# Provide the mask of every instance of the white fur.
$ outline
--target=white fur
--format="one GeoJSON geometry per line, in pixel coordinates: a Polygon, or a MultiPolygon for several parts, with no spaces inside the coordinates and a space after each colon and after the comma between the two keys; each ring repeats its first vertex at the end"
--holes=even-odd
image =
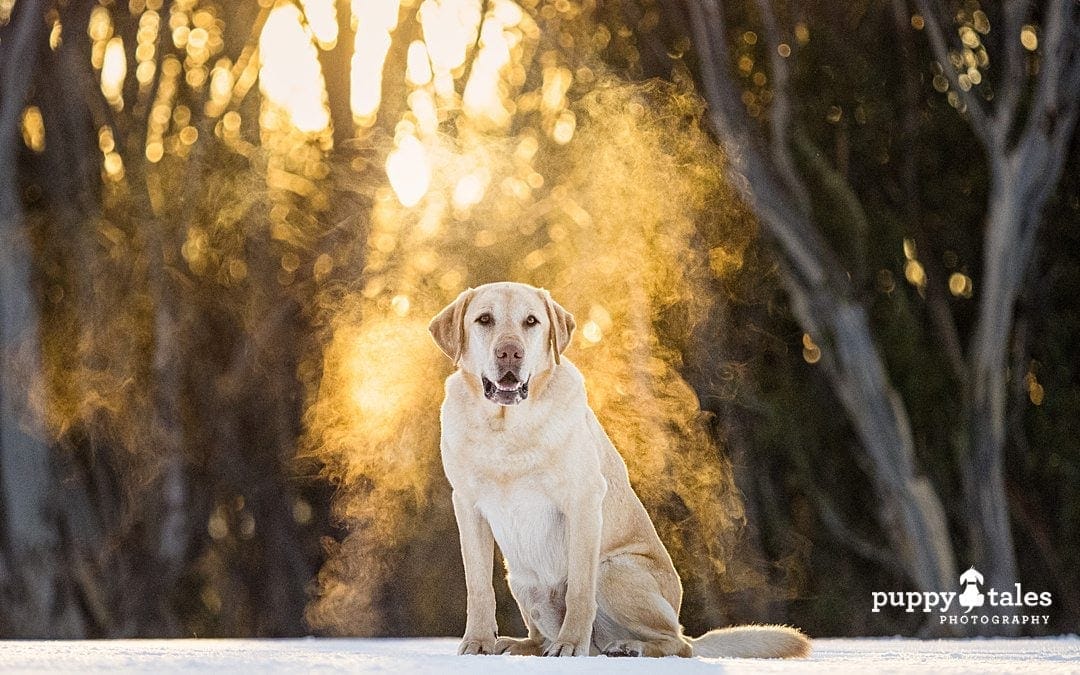
{"type": "Polygon", "coordinates": [[[676,571],[645,510],[630,485],[625,464],[589,408],[582,375],[568,359],[559,357],[574,329],[573,317],[555,303],[545,291],[520,284],[501,283],[468,290],[434,319],[430,330],[441,348],[460,368],[447,379],[441,415],[443,468],[452,487],[468,593],[466,629],[459,652],[567,655],[584,655],[601,653],[647,655],[804,656],[810,644],[799,631],[782,627],[747,627],[711,632],[695,641],[685,637],[677,619],[683,593],[676,571]],[[498,638],[492,584],[492,558],[496,541],[507,562],[509,584],[530,633],[525,639],[498,638]],[[523,346],[519,379],[530,382],[528,397],[512,405],[499,405],[486,397],[482,378],[495,381],[503,375],[494,348],[507,339],[523,346]]]}

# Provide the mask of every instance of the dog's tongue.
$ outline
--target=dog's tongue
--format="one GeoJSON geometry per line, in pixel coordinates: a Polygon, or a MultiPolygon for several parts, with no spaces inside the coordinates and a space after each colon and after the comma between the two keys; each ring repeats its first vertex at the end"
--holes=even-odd
{"type": "Polygon", "coordinates": [[[505,390],[512,390],[517,388],[520,382],[516,376],[511,372],[507,372],[504,376],[497,381],[498,388],[505,390]]]}

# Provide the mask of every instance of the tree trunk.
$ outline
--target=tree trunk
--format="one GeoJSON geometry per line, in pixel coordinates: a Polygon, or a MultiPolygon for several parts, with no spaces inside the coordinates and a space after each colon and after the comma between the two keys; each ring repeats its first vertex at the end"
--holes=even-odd
{"type": "Polygon", "coordinates": [[[894,553],[914,586],[919,590],[932,591],[950,588],[954,585],[955,563],[945,514],[939,498],[927,478],[916,473],[910,424],[901,399],[890,383],[879,353],[873,341],[865,309],[854,300],[824,289],[809,291],[797,284],[792,274],[784,274],[784,280],[792,297],[796,315],[816,340],[822,341],[822,360],[832,386],[843,406],[870,461],[870,474],[878,500],[878,519],[894,553]]]}
{"type": "MultiPolygon", "coordinates": [[[[788,96],[783,86],[775,89],[772,143],[767,147],[760,143],[728,71],[729,52],[720,0],[692,0],[684,4],[701,63],[701,79],[709,110],[709,120],[735,172],[734,182],[777,247],[782,261],[782,278],[800,324],[822,347],[821,363],[868,456],[870,473],[878,500],[878,521],[911,582],[919,591],[938,591],[955,586],[952,546],[942,505],[929,481],[916,473],[910,424],[900,398],[892,386],[874,341],[866,312],[855,296],[834,252],[811,221],[808,191],[794,168],[788,96]]],[[[768,38],[773,42],[778,41],[769,3],[758,3],[766,19],[768,38]]],[[[782,59],[773,59],[774,75],[783,83],[786,72],[782,59]]]]}
{"type": "MultiPolygon", "coordinates": [[[[1079,10],[1076,2],[1054,1],[1033,10],[1027,3],[1005,3],[1003,76],[994,99],[988,106],[974,87],[961,86],[957,69],[950,64],[950,43],[942,26],[953,24],[953,14],[938,3],[916,0],[926,26],[926,34],[936,59],[950,83],[951,94],[958,96],[973,132],[987,151],[991,184],[988,205],[978,317],[970,348],[965,405],[968,447],[962,449],[971,563],[980,568],[988,587],[1010,591],[1017,577],[1004,476],[1005,419],[1008,347],[1013,335],[1015,306],[1024,278],[1032,264],[1034,244],[1046,203],[1059,182],[1080,109],[1075,93],[1080,84],[1080,58],[1077,43],[1079,10]],[[1016,37],[1027,16],[1040,25],[1039,66],[1031,70],[1016,37]],[[1024,92],[1030,92],[1030,106],[1023,116],[1024,92]]],[[[1016,627],[1003,625],[994,631],[1016,633],[1016,627]]]]}
{"type": "MultiPolygon", "coordinates": [[[[1043,94],[1029,113],[1029,118],[1014,147],[1004,150],[1001,141],[988,144],[991,169],[991,187],[988,203],[979,314],[970,349],[968,399],[966,403],[969,442],[964,470],[972,564],[979,567],[990,587],[1008,591],[1018,579],[1004,476],[1004,457],[1009,346],[1013,336],[1016,301],[1034,260],[1035,241],[1046,205],[1060,179],[1080,111],[1075,99],[1075,87],[1080,85],[1080,72],[1075,44],[1062,37],[1062,49],[1072,49],[1073,57],[1061,56],[1059,61],[1048,60],[1042,67],[1038,90],[1043,94]],[[1063,82],[1061,91],[1054,91],[1050,83],[1063,82]]],[[[1071,18],[1051,15],[1046,29],[1052,38],[1065,30],[1053,22],[1075,24],[1077,13],[1074,8],[1071,18]]]]}
{"type": "Polygon", "coordinates": [[[0,570],[0,594],[5,608],[0,627],[9,635],[76,635],[82,630],[77,616],[68,611],[69,605],[59,602],[57,538],[48,513],[52,469],[43,418],[30,402],[32,389],[43,377],[37,306],[33,288],[33,254],[22,204],[17,163],[22,144],[20,124],[39,54],[46,40],[44,0],[24,0],[16,4],[9,24],[0,29],[0,516],[0,544],[4,554],[0,570]]]}
{"type": "Polygon", "coordinates": [[[1011,589],[1017,578],[1003,468],[1005,432],[1005,415],[1008,344],[1011,338],[1015,305],[1026,261],[1021,248],[1021,224],[1027,209],[1016,200],[1009,176],[995,178],[988,209],[988,221],[984,252],[984,269],[979,304],[979,319],[972,339],[966,407],[969,447],[965,459],[964,474],[969,522],[969,562],[983,573],[988,587],[1004,590],[1011,589]]]}

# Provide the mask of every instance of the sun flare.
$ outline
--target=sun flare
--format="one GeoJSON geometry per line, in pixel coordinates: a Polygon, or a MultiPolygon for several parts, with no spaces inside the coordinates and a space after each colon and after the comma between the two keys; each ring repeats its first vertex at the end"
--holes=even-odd
{"type": "Polygon", "coordinates": [[[330,122],[322,73],[312,34],[304,27],[300,10],[294,4],[278,3],[271,11],[259,39],[261,68],[260,73],[260,88],[267,100],[283,110],[297,130],[304,133],[318,133],[327,128],[330,122]]]}
{"type": "MultiPolygon", "coordinates": [[[[306,407],[302,457],[313,458],[339,489],[333,506],[349,535],[331,551],[307,619],[321,631],[379,633],[378,597],[396,548],[441,542],[453,533],[438,456],[438,412],[442,380],[450,367],[430,342],[425,322],[466,286],[507,278],[549,288],[578,318],[579,329],[567,354],[586,372],[591,403],[620,451],[647,507],[658,513],[675,501],[700,521],[700,542],[667,515],[656,524],[685,576],[732,588],[749,578],[729,565],[743,510],[727,464],[704,425],[697,396],[678,370],[689,333],[710,314],[705,285],[740,267],[751,225],[729,205],[714,144],[696,124],[701,104],[684,86],[631,85],[603,74],[594,46],[612,39],[576,2],[536,4],[499,0],[353,0],[346,11],[330,0],[261,2],[261,22],[245,50],[225,56],[220,19],[196,0],[179,0],[166,11],[157,1],[143,8],[136,43],[124,45],[103,7],[92,10],[89,30],[102,90],[112,107],[121,109],[128,75],[136,77],[140,99],[151,108],[144,157],[156,167],[191,151],[203,133],[190,100],[198,101],[217,138],[257,164],[266,181],[266,226],[275,245],[275,282],[284,288],[329,281],[312,310],[324,330],[306,407]],[[306,262],[324,221],[341,215],[326,184],[355,189],[362,212],[348,214],[355,238],[306,262]],[[343,50],[349,69],[323,72],[328,53],[343,50]],[[341,94],[348,107],[331,111],[329,88],[341,94]],[[254,110],[243,102],[256,85],[263,96],[254,110]],[[708,229],[718,213],[728,213],[727,226],[708,229]],[[350,160],[335,164],[338,149],[350,160]],[[160,29],[171,44],[159,45],[160,29]]],[[[230,284],[247,284],[253,273],[242,254],[220,254],[213,242],[236,237],[228,227],[191,225],[181,248],[182,263],[195,276],[214,272],[230,284]]],[[[104,175],[118,185],[127,175],[110,128],[98,135],[104,175]]],[[[36,119],[29,110],[23,124],[29,146],[41,147],[36,119]]]]}

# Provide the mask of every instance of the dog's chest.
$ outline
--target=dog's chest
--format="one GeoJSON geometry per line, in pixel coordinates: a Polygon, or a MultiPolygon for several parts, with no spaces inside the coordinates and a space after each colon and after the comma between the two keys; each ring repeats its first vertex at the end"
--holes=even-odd
{"type": "Polygon", "coordinates": [[[451,456],[451,463],[461,463],[464,471],[471,478],[505,484],[512,482],[528,475],[535,475],[539,472],[552,470],[553,465],[562,463],[565,459],[559,449],[566,444],[552,441],[550,432],[539,429],[509,429],[492,431],[480,422],[460,430],[456,436],[450,439],[451,456]]]}
{"type": "Polygon", "coordinates": [[[477,499],[477,507],[489,525],[507,563],[510,576],[517,581],[532,585],[554,586],[565,580],[567,573],[567,558],[564,540],[565,518],[553,501],[537,487],[523,480],[509,486],[494,487],[477,499]]]}

